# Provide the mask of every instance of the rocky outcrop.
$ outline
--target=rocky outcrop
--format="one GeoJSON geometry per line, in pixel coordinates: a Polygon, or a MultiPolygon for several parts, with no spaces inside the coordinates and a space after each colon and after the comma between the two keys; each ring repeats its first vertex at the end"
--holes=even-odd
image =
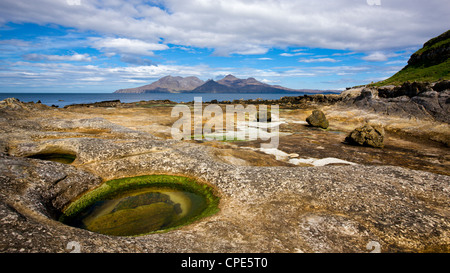
{"type": "Polygon", "coordinates": [[[329,123],[325,115],[322,111],[318,110],[314,110],[311,115],[306,118],[306,121],[310,126],[324,128],[322,129],[327,129],[329,125],[329,123]]]}
{"type": "Polygon", "coordinates": [[[386,115],[412,119],[434,120],[440,122],[450,123],[450,81],[441,81],[434,83],[405,83],[399,87],[394,85],[377,87],[373,86],[353,88],[344,91],[340,94],[324,94],[297,96],[291,96],[283,97],[278,100],[257,100],[215,101],[211,103],[233,104],[277,104],[284,108],[303,109],[311,109],[332,105],[339,105],[348,108],[353,108],[386,115]]]}
{"type": "Polygon", "coordinates": [[[65,252],[69,242],[77,242],[81,252],[313,252],[368,252],[367,245],[372,242],[378,243],[381,252],[450,252],[448,204],[450,193],[450,181],[449,176],[391,166],[370,166],[360,165],[313,167],[303,168],[238,166],[219,161],[214,155],[216,149],[190,142],[167,141],[95,118],[82,120],[42,118],[36,120],[36,112],[17,114],[14,109],[1,115],[4,152],[0,157],[0,252],[65,252]],[[192,177],[213,187],[220,198],[220,213],[170,232],[137,237],[120,237],[104,235],[64,225],[56,220],[58,214],[70,201],[107,180],[147,174],[174,174],[192,177]],[[77,160],[71,165],[27,158],[23,156],[60,146],[77,154],[77,160]],[[76,131],[79,125],[109,132],[106,136],[68,135],[72,130],[76,131]]]}
{"type": "Polygon", "coordinates": [[[345,139],[348,143],[357,145],[374,147],[377,148],[384,148],[384,137],[385,133],[383,128],[379,126],[372,126],[367,124],[363,126],[352,131],[345,139]]]}
{"type": "Polygon", "coordinates": [[[426,42],[421,50],[418,51],[413,54],[412,55],[408,62],[408,65],[413,66],[425,65],[428,66],[437,64],[441,63],[449,58],[450,58],[450,47],[448,42],[445,43],[446,40],[450,39],[450,29],[444,33],[426,42]]]}
{"type": "Polygon", "coordinates": [[[92,103],[86,104],[76,104],[68,105],[64,106],[64,108],[77,107],[116,107],[122,104],[120,100],[111,100],[109,101],[104,101],[92,103]]]}
{"type": "Polygon", "coordinates": [[[350,89],[342,93],[340,97],[339,103],[350,107],[354,107],[383,114],[409,118],[415,118],[433,120],[450,123],[450,96],[449,81],[443,81],[436,83],[405,83],[401,86],[393,86],[371,87],[350,89]]]}
{"type": "Polygon", "coordinates": [[[450,80],[450,29],[444,33],[426,42],[423,47],[412,54],[406,66],[391,77],[375,84],[380,85],[387,85],[391,84],[400,85],[406,82],[418,81],[423,82],[434,82],[444,80],[450,80]]]}
{"type": "Polygon", "coordinates": [[[47,109],[52,108],[48,106],[40,103],[36,103],[36,104],[32,102],[26,103],[28,102],[23,102],[15,98],[7,98],[4,100],[0,101],[0,110],[4,110],[29,111],[37,111],[47,109]]]}

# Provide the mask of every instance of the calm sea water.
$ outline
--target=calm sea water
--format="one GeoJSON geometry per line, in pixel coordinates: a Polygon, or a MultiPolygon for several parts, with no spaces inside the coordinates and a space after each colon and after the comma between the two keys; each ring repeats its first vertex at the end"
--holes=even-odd
{"type": "Polygon", "coordinates": [[[90,103],[113,100],[119,100],[126,103],[133,102],[137,102],[143,100],[165,100],[167,99],[178,103],[194,101],[194,97],[202,97],[202,102],[208,102],[215,99],[219,101],[241,99],[247,100],[260,98],[263,99],[279,99],[286,96],[301,96],[306,93],[286,94],[203,94],[175,94],[157,93],[153,94],[149,93],[145,94],[131,94],[109,93],[0,93],[0,100],[13,97],[25,102],[36,102],[40,100],[42,103],[50,106],[55,105],[61,107],[72,104],[90,103]]]}

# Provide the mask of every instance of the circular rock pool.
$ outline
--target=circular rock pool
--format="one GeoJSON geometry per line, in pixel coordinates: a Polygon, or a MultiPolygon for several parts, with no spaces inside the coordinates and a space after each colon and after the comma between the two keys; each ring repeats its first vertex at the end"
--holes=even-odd
{"type": "Polygon", "coordinates": [[[63,212],[60,221],[68,225],[107,235],[122,236],[134,236],[170,230],[193,222],[201,218],[212,215],[218,211],[219,198],[213,193],[213,189],[206,185],[197,183],[194,179],[180,176],[158,175],[150,175],[112,180],[104,183],[99,187],[87,193],[71,204],[63,212]]]}

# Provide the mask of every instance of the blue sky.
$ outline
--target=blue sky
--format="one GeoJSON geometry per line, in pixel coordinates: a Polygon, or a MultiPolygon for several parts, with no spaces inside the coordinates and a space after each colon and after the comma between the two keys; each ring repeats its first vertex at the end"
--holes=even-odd
{"type": "Polygon", "coordinates": [[[296,89],[341,89],[388,78],[407,64],[410,55],[419,48],[429,39],[446,31],[450,25],[450,4],[440,0],[324,0],[320,1],[292,0],[158,0],[150,1],[132,0],[128,1],[112,0],[1,0],[0,5],[0,92],[113,92],[118,89],[145,85],[167,75],[178,76],[196,76],[203,80],[220,79],[228,74],[243,78],[253,77],[260,81],[296,89]]]}

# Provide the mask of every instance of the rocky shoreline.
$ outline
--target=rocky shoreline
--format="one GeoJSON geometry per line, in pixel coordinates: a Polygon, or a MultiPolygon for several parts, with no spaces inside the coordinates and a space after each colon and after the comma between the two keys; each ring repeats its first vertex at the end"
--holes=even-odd
{"type": "MultiPolygon", "coordinates": [[[[67,245],[76,241],[84,252],[368,252],[366,246],[372,242],[378,243],[382,252],[450,252],[450,212],[447,204],[450,199],[450,176],[395,166],[362,164],[307,167],[274,165],[266,167],[229,163],[217,155],[224,152],[223,144],[207,145],[193,141],[177,141],[154,136],[151,130],[161,131],[162,126],[128,121],[125,115],[135,115],[135,106],[170,104],[174,102],[143,102],[139,105],[119,103],[69,107],[61,109],[9,99],[0,103],[1,138],[0,143],[0,252],[68,252],[67,245]],[[169,232],[137,237],[119,237],[103,235],[67,226],[56,220],[61,211],[73,200],[107,180],[148,174],[171,174],[192,177],[213,187],[221,199],[218,213],[187,226],[169,232]],[[40,153],[69,153],[77,156],[72,165],[37,159],[27,158],[40,153]],[[112,112],[99,116],[110,107],[112,112]]],[[[280,99],[280,108],[286,109],[287,118],[304,105],[309,109],[321,108],[330,122],[331,131],[319,129],[316,133],[331,136],[336,128],[357,127],[357,121],[376,117],[379,122],[396,120],[396,115],[426,127],[417,127],[413,130],[397,125],[383,126],[388,133],[400,128],[402,132],[440,143],[448,136],[448,89],[442,91],[428,90],[428,86],[415,94],[388,98],[382,89],[368,87],[348,90],[340,95],[319,95],[280,99]],[[433,136],[437,140],[430,140],[422,128],[434,128],[433,136]],[[348,119],[349,111],[366,114],[352,119],[348,119]]],[[[315,133],[314,129],[297,127],[298,133],[315,133]]],[[[254,101],[260,103],[273,104],[277,101],[254,101]]]]}

